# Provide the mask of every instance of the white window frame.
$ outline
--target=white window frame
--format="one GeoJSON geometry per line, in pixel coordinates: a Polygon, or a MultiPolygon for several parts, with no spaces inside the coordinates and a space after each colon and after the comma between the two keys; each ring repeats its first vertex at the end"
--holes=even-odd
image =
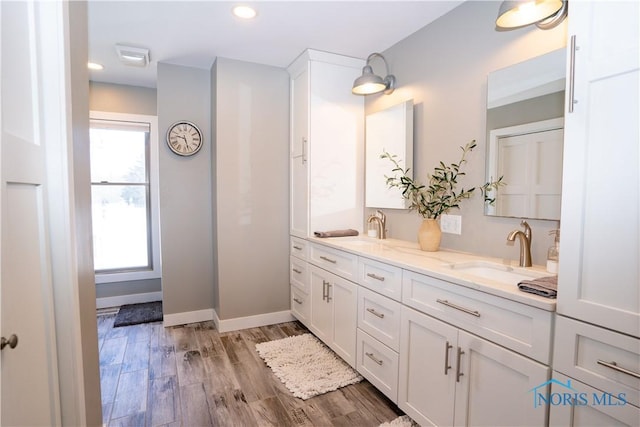
{"type": "Polygon", "coordinates": [[[161,271],[159,211],[159,154],[158,123],[157,116],[123,113],[118,113],[98,111],[90,111],[90,119],[148,123],[150,128],[149,143],[149,173],[150,231],[151,240],[150,244],[151,252],[152,269],[123,272],[101,272],[95,274],[95,284],[106,283],[121,282],[137,280],[156,279],[161,278],[161,271]]]}

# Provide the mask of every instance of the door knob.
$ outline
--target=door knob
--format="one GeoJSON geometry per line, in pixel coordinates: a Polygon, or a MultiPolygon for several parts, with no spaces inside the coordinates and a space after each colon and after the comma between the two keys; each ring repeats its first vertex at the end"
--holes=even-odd
{"type": "Polygon", "coordinates": [[[14,334],[13,334],[9,337],[8,341],[5,337],[0,337],[0,350],[3,350],[7,345],[12,349],[16,347],[18,343],[18,337],[14,334]]]}

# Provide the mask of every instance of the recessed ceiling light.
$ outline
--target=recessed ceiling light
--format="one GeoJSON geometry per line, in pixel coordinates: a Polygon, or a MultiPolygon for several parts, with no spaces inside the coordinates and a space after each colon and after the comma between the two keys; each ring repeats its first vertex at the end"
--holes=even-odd
{"type": "Polygon", "coordinates": [[[104,66],[100,64],[92,62],[88,62],[87,65],[88,69],[91,70],[103,70],[104,68],[104,66]]]}
{"type": "Polygon", "coordinates": [[[250,19],[254,18],[257,14],[256,10],[249,6],[247,6],[241,5],[243,6],[238,6],[234,7],[232,11],[235,16],[244,19],[250,19]]]}

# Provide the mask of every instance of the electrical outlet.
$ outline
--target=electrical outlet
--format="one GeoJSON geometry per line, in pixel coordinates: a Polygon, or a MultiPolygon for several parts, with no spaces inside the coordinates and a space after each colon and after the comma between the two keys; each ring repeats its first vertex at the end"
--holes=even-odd
{"type": "Polygon", "coordinates": [[[440,221],[441,231],[444,233],[454,234],[461,235],[461,224],[462,220],[460,215],[450,215],[444,214],[440,216],[440,221]]]}

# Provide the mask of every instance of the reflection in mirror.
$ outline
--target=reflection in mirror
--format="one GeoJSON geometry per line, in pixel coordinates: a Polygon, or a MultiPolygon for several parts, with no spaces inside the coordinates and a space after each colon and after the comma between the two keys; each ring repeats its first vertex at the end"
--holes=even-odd
{"type": "Polygon", "coordinates": [[[381,159],[380,155],[385,151],[396,156],[401,166],[411,168],[410,173],[413,169],[413,100],[409,100],[402,103],[366,116],[365,128],[366,148],[366,186],[365,197],[366,207],[377,208],[386,208],[407,209],[407,202],[397,190],[388,188],[385,176],[392,174],[388,160],[381,159]]]}
{"type": "Polygon", "coordinates": [[[495,205],[485,205],[485,215],[539,219],[560,220],[564,101],[565,73],[565,48],[489,73],[488,80],[487,122],[487,151],[486,180],[492,180],[501,175],[506,184],[490,197],[496,197],[495,205]]]}

